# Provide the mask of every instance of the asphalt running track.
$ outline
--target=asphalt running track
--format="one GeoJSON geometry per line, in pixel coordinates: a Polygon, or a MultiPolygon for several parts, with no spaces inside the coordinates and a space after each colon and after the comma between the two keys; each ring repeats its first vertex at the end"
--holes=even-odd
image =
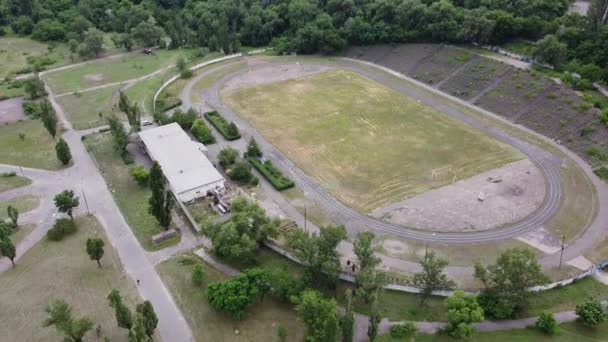
{"type": "Polygon", "coordinates": [[[234,121],[245,134],[254,137],[265,152],[265,156],[270,159],[282,169],[289,172],[297,186],[313,199],[337,223],[345,225],[350,232],[373,229],[377,232],[425,242],[448,243],[472,243],[498,241],[522,235],[540,227],[556,214],[560,207],[563,193],[559,171],[564,160],[534,145],[514,137],[495,127],[486,125],[481,121],[462,113],[454,105],[449,105],[424,91],[420,91],[416,85],[462,105],[470,105],[470,103],[448,95],[404,75],[398,74],[399,80],[381,71],[382,67],[365,68],[362,64],[372,65],[367,62],[341,59],[333,63],[299,61],[309,64],[343,68],[356,72],[387,86],[407,96],[418,99],[424,103],[456,119],[466,123],[519,150],[535,163],[545,177],[546,191],[544,202],[540,208],[527,217],[515,223],[491,230],[475,232],[434,232],[411,228],[384,221],[361,213],[338,200],[299,168],[236,113],[222,103],[219,92],[222,87],[227,81],[248,71],[247,67],[218,79],[205,94],[206,101],[228,120],[234,121]],[[407,85],[408,81],[415,86],[407,85]]]}

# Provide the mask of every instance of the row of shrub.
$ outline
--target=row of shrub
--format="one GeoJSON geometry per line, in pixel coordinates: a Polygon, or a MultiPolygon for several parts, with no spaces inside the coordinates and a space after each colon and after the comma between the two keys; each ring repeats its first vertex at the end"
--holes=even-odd
{"type": "Polygon", "coordinates": [[[165,112],[177,107],[181,105],[182,103],[181,99],[178,97],[172,96],[169,96],[162,98],[157,101],[158,109],[163,112],[165,112]]]}
{"type": "Polygon", "coordinates": [[[280,191],[288,189],[294,186],[294,182],[289,178],[284,175],[278,168],[277,169],[269,159],[263,162],[260,159],[252,157],[249,157],[248,160],[273,186],[276,189],[280,191]]]}
{"type": "Polygon", "coordinates": [[[215,111],[211,111],[213,112],[208,112],[204,113],[205,119],[206,117],[217,130],[223,135],[225,139],[229,140],[236,140],[241,137],[240,133],[236,125],[232,122],[229,123],[215,111]]]}

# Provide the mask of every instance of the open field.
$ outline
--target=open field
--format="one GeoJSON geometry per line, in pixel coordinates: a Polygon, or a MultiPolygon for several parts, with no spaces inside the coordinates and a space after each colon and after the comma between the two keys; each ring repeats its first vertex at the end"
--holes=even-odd
{"type": "Polygon", "coordinates": [[[28,185],[32,183],[32,181],[28,178],[15,175],[16,176],[0,175],[0,192],[2,192],[28,185]]]}
{"type": "Polygon", "coordinates": [[[5,77],[10,74],[14,74],[18,71],[28,67],[27,57],[43,56],[50,58],[55,62],[51,66],[57,66],[69,63],[69,50],[66,44],[59,44],[51,51],[47,44],[35,41],[28,38],[20,38],[12,37],[10,38],[0,38],[0,77],[5,77]]]}
{"type": "Polygon", "coordinates": [[[111,137],[109,133],[102,133],[88,136],[85,141],[88,150],[94,158],[99,166],[101,172],[113,195],[115,201],[140,244],[147,250],[157,250],[176,243],[179,241],[179,237],[167,240],[159,245],[153,244],[150,237],[162,231],[156,220],[152,215],[148,213],[148,200],[151,195],[149,188],[143,188],[137,185],[129,173],[129,166],[125,165],[119,155],[113,148],[111,137]]]}
{"type": "Polygon", "coordinates": [[[413,73],[413,77],[427,84],[436,84],[447,77],[459,67],[473,58],[477,58],[476,56],[465,50],[456,48],[449,46],[441,47],[441,48],[433,54],[421,60],[413,73]]]}
{"type": "Polygon", "coordinates": [[[7,201],[0,202],[0,221],[8,218],[7,211],[8,206],[10,205],[17,209],[20,214],[23,214],[37,208],[39,206],[40,202],[39,198],[31,195],[25,195],[23,196],[19,196],[7,201]]]}
{"type": "MultiPolygon", "coordinates": [[[[232,63],[221,68],[213,71],[207,75],[202,77],[193,87],[192,94],[192,101],[197,102],[201,100],[200,95],[201,91],[212,86],[214,82],[231,73],[239,70],[243,68],[246,64],[241,62],[232,63]]],[[[215,64],[211,66],[217,69],[218,65],[215,64]]],[[[235,62],[233,61],[227,61],[230,62],[235,62]]]]}
{"type": "MultiPolygon", "coordinates": [[[[113,310],[109,307],[106,297],[113,287],[119,289],[123,297],[132,308],[139,299],[132,280],[126,277],[116,253],[108,242],[103,229],[93,216],[77,218],[78,232],[59,242],[52,242],[44,239],[30,250],[19,260],[17,267],[0,274],[0,300],[3,304],[0,313],[0,324],[11,329],[0,329],[0,341],[58,341],[62,339],[53,327],[43,328],[42,323],[46,316],[44,309],[52,299],[62,299],[70,304],[76,317],[87,316],[102,327],[102,334],[113,341],[127,341],[127,331],[117,327],[113,310]],[[86,239],[93,236],[105,239],[105,255],[101,261],[103,266],[100,270],[94,261],[90,260],[85,250],[86,239]]],[[[88,337],[94,336],[96,332],[90,331],[88,337]]]]}
{"type": "Polygon", "coordinates": [[[505,73],[512,68],[507,65],[488,58],[478,58],[457,73],[438,88],[445,92],[458,97],[466,99],[471,97],[477,94],[490,85],[492,81],[505,73]]]}
{"type": "Polygon", "coordinates": [[[143,76],[151,73],[161,68],[170,66],[175,63],[179,56],[187,57],[185,53],[189,50],[156,50],[154,55],[134,54],[99,62],[95,62],[72,68],[61,71],[46,74],[45,77],[49,82],[54,91],[58,94],[75,91],[114,82],[119,82],[143,76]]]}
{"type": "Polygon", "coordinates": [[[115,86],[109,87],[93,91],[62,96],[57,99],[60,104],[64,109],[69,120],[75,129],[85,129],[93,127],[97,127],[105,124],[105,118],[111,115],[113,106],[118,100],[118,92],[121,87],[119,84],[115,86]],[[101,119],[99,113],[103,113],[101,119]]]}
{"type": "Polygon", "coordinates": [[[57,159],[55,149],[55,142],[51,136],[44,127],[40,120],[23,120],[25,121],[13,123],[9,125],[0,125],[0,158],[0,163],[46,169],[59,169],[62,165],[57,159]],[[25,133],[25,139],[21,140],[18,133],[25,133]]]}
{"type": "Polygon", "coordinates": [[[452,165],[457,179],[462,179],[522,158],[520,153],[476,130],[377,83],[352,72],[339,70],[286,81],[246,88],[224,93],[223,100],[251,122],[271,142],[294,160],[299,167],[314,177],[340,200],[366,213],[375,208],[451,182],[454,175],[442,175],[433,180],[432,170],[452,165]]]}
{"type": "Polygon", "coordinates": [[[192,254],[185,254],[190,258],[203,266],[205,273],[205,280],[202,289],[193,285],[191,279],[191,271],[194,265],[183,265],[178,263],[180,256],[169,259],[157,266],[157,270],[186,318],[191,328],[197,341],[273,341],[277,339],[277,328],[280,323],[287,328],[287,341],[299,341],[303,339],[304,333],[304,325],[297,320],[295,311],[290,304],[281,303],[267,295],[262,302],[255,301],[247,311],[244,318],[239,321],[232,320],[224,313],[216,311],[207,301],[204,290],[209,283],[227,279],[227,277],[192,254]]]}

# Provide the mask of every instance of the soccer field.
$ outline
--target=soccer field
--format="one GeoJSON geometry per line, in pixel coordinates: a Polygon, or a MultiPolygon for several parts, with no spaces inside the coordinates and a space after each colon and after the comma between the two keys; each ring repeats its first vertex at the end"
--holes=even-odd
{"type": "Polygon", "coordinates": [[[296,79],[229,91],[222,94],[223,101],[237,111],[297,165],[343,202],[363,212],[369,212],[376,208],[417,194],[503,165],[524,158],[520,152],[467,125],[365,77],[347,70],[334,70],[296,79]]]}

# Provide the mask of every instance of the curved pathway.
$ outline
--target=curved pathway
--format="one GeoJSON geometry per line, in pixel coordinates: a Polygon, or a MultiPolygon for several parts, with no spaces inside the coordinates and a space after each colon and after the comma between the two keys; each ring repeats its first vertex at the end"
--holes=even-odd
{"type": "Polygon", "coordinates": [[[227,81],[246,72],[246,70],[234,72],[220,79],[205,93],[207,102],[227,119],[236,123],[246,135],[254,136],[265,152],[267,157],[292,175],[298,187],[311,196],[321,207],[326,209],[335,221],[346,226],[351,231],[361,231],[371,228],[378,232],[420,241],[450,243],[466,243],[496,241],[514,237],[535,230],[552,217],[559,209],[562,197],[562,191],[559,170],[563,160],[534,145],[514,137],[494,127],[488,126],[475,118],[463,114],[457,109],[444,103],[413,87],[377,71],[363,67],[357,63],[345,60],[340,60],[333,64],[316,62],[309,62],[313,64],[338,67],[351,70],[385,85],[407,96],[418,99],[452,117],[483,131],[497,139],[513,146],[528,156],[545,175],[547,189],[544,203],[537,211],[519,222],[502,228],[476,232],[433,232],[414,229],[377,219],[361,213],[341,202],[300,169],[280,151],[270,143],[256,130],[221,101],[219,91],[227,81]]]}

